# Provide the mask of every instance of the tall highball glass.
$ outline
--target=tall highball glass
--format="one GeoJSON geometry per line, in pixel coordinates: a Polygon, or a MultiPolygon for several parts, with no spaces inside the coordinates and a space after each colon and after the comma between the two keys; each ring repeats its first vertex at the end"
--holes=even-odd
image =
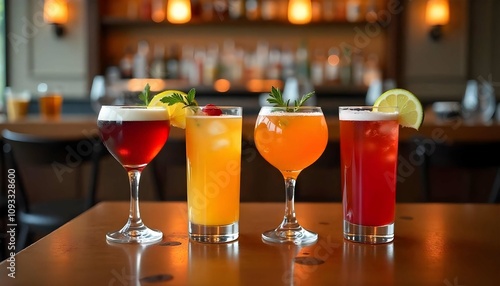
{"type": "Polygon", "coordinates": [[[356,242],[376,244],[391,242],[394,238],[395,196],[396,191],[399,125],[397,107],[350,106],[352,107],[339,107],[340,131],[341,166],[341,185],[343,200],[343,230],[345,239],[356,242]]]}

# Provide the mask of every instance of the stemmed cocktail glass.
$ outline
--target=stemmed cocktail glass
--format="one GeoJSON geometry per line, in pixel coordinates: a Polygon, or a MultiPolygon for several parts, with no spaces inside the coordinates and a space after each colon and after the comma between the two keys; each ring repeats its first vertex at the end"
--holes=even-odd
{"type": "Polygon", "coordinates": [[[128,173],[130,185],[130,205],[128,221],[123,228],[117,231],[108,233],[106,237],[109,242],[122,243],[152,243],[160,241],[163,236],[162,232],[148,228],[142,221],[139,208],[139,184],[141,172],[163,147],[168,138],[170,130],[170,123],[167,110],[163,108],[150,108],[139,106],[101,106],[97,122],[102,140],[107,149],[128,173]]]}
{"type": "Polygon", "coordinates": [[[282,174],[285,182],[286,200],[285,214],[282,223],[275,229],[264,232],[261,237],[266,241],[279,243],[292,242],[298,245],[314,243],[317,239],[318,235],[305,229],[298,223],[295,213],[294,205],[295,185],[297,178],[301,171],[316,161],[321,155],[326,147],[328,139],[328,130],[325,118],[320,107],[305,106],[301,107],[276,107],[266,106],[261,108],[255,125],[254,138],[257,149],[264,159],[279,170],[282,174]]]}

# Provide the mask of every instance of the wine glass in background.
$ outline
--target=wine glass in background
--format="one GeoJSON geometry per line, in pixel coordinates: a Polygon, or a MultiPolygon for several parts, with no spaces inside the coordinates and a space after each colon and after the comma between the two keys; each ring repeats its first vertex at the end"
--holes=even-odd
{"type": "Polygon", "coordinates": [[[262,157],[281,172],[285,180],[286,203],[284,219],[280,225],[275,229],[267,231],[262,234],[262,240],[269,242],[282,243],[291,242],[299,245],[315,243],[319,235],[305,229],[298,223],[295,213],[294,205],[295,185],[297,178],[302,170],[314,163],[321,155],[326,147],[328,139],[328,130],[325,118],[320,107],[306,106],[295,108],[265,106],[261,108],[257,118],[254,133],[255,144],[262,157]]]}
{"type": "Polygon", "coordinates": [[[146,166],[158,153],[162,149],[168,138],[170,130],[170,123],[167,110],[163,108],[150,108],[143,106],[105,106],[101,107],[98,117],[97,123],[103,143],[116,160],[124,167],[128,174],[130,183],[130,205],[128,221],[123,228],[117,231],[108,233],[106,237],[108,242],[123,243],[153,243],[161,240],[163,235],[161,231],[149,229],[142,221],[139,208],[139,185],[141,173],[146,166]]]}
{"type": "Polygon", "coordinates": [[[93,78],[90,94],[91,108],[97,113],[99,113],[101,106],[106,105],[124,105],[123,92],[119,90],[119,88],[111,86],[107,86],[105,76],[98,75],[93,78]]]}
{"type": "Polygon", "coordinates": [[[475,80],[469,80],[467,83],[465,93],[462,102],[462,115],[467,122],[472,123],[490,123],[495,112],[496,103],[494,90],[492,85],[486,81],[479,82],[475,80]]]}

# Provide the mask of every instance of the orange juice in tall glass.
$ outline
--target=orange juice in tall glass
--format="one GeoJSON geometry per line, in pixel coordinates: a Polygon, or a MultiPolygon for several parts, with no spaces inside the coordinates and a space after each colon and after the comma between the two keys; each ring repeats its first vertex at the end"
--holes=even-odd
{"type": "Polygon", "coordinates": [[[205,114],[201,108],[196,107],[187,112],[186,120],[187,185],[189,230],[189,235],[192,240],[202,242],[216,243],[232,241],[238,238],[239,205],[240,189],[241,155],[242,125],[242,107],[217,107],[222,111],[221,115],[213,116],[205,114]]]}

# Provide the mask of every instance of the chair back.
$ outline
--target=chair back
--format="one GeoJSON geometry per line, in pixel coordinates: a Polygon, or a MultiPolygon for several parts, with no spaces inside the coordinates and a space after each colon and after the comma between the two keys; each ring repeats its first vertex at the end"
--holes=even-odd
{"type": "Polygon", "coordinates": [[[419,163],[423,188],[423,196],[425,201],[429,201],[431,197],[431,187],[430,176],[431,168],[455,168],[471,170],[486,169],[494,169],[496,170],[488,200],[488,202],[498,202],[499,191],[500,187],[500,142],[440,142],[426,138],[417,137],[413,139],[416,149],[415,148],[416,159],[415,161],[419,163]]]}
{"type": "Polygon", "coordinates": [[[27,174],[21,174],[20,171],[25,167],[41,167],[45,166],[52,169],[54,177],[49,179],[54,179],[61,182],[67,173],[71,173],[87,163],[92,164],[89,184],[89,188],[85,195],[85,206],[87,208],[95,204],[96,196],[98,170],[100,157],[104,154],[104,147],[98,137],[86,138],[50,138],[39,135],[20,133],[9,130],[2,130],[3,149],[6,161],[10,167],[16,172],[18,187],[21,196],[21,203],[24,203],[26,208],[29,208],[28,199],[25,187],[26,186],[27,174]]]}

